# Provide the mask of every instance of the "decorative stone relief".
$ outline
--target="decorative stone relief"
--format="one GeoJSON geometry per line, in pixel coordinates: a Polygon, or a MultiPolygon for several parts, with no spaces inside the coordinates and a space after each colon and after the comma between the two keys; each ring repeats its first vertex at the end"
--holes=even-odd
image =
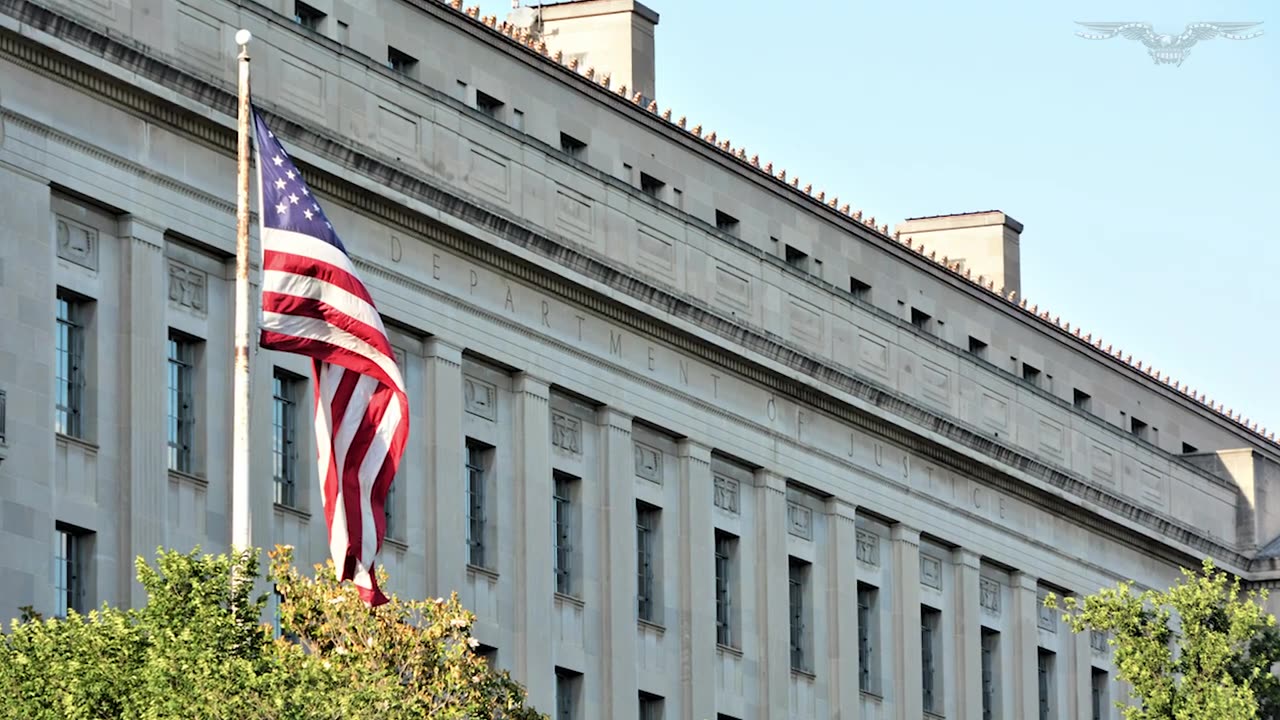
{"type": "Polygon", "coordinates": [[[922,585],[940,590],[942,589],[942,569],[941,560],[927,555],[921,554],[920,559],[920,581],[922,585]]]}
{"type": "Polygon", "coordinates": [[[739,514],[739,484],[737,480],[720,476],[714,476],[714,503],[716,507],[735,515],[739,514]]]}
{"type": "Polygon", "coordinates": [[[496,419],[497,401],[497,393],[494,385],[469,377],[464,377],[464,400],[466,412],[491,421],[496,419]]]}
{"type": "Polygon", "coordinates": [[[856,541],[857,545],[856,554],[859,561],[871,566],[878,567],[880,563],[879,544],[879,537],[874,533],[862,530],[858,530],[856,534],[856,541]]]}
{"type": "Polygon", "coordinates": [[[634,445],[635,461],[635,472],[637,476],[660,485],[662,482],[663,454],[657,449],[637,441],[634,445]]]}
{"type": "Polygon", "coordinates": [[[207,275],[202,271],[195,269],[176,261],[169,260],[169,286],[168,295],[171,302],[203,315],[207,309],[207,275]]]}
{"type": "Polygon", "coordinates": [[[582,454],[581,435],[581,421],[571,416],[557,412],[552,413],[552,442],[554,446],[571,453],[576,454],[582,454]]]}
{"type": "Polygon", "coordinates": [[[95,271],[98,269],[98,248],[99,238],[97,230],[59,215],[56,220],[57,251],[58,257],[95,271]]]}
{"type": "Polygon", "coordinates": [[[1057,619],[1054,614],[1054,611],[1044,606],[1044,600],[1048,594],[1042,591],[1037,594],[1038,618],[1038,626],[1044,630],[1055,633],[1057,632],[1057,619]]]}
{"type": "Polygon", "coordinates": [[[1091,648],[1094,652],[1101,653],[1106,653],[1108,647],[1107,640],[1107,636],[1105,632],[1096,630],[1091,630],[1090,643],[1091,648]]]}
{"type": "Polygon", "coordinates": [[[788,532],[793,535],[808,540],[813,540],[813,533],[812,510],[798,502],[787,501],[788,532]]]}
{"type": "Polygon", "coordinates": [[[987,578],[980,578],[980,606],[987,613],[998,616],[1000,613],[1000,586],[998,582],[987,578]]]}

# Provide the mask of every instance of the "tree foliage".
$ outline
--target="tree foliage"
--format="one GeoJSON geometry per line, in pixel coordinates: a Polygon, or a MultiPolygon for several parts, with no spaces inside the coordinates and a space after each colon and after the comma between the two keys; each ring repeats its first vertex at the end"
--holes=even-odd
{"type": "Polygon", "coordinates": [[[269,576],[280,596],[280,638],[261,619],[266,599],[251,597],[258,570],[257,552],[214,556],[160,551],[154,567],[137,558],[137,577],[149,596],[145,608],[124,610],[108,607],[63,619],[44,619],[27,610],[0,642],[0,718],[96,720],[100,718],[316,719],[363,717],[398,718],[503,718],[527,720],[544,717],[524,706],[525,690],[474,652],[477,643],[470,633],[474,618],[455,598],[410,602],[392,596],[390,603],[371,610],[363,604],[353,586],[336,582],[331,564],[316,566],[313,578],[292,567],[290,549],[276,548],[269,576]]]}
{"type": "Polygon", "coordinates": [[[1066,597],[1061,602],[1051,594],[1044,604],[1061,611],[1075,633],[1094,630],[1108,633],[1118,678],[1128,683],[1135,705],[1123,708],[1125,720],[1188,720],[1204,718],[1219,720],[1280,720],[1280,681],[1270,670],[1280,657],[1280,637],[1275,618],[1262,609],[1267,597],[1266,590],[1241,596],[1239,578],[1230,579],[1207,558],[1200,573],[1183,568],[1181,581],[1167,591],[1132,592],[1132,584],[1123,582],[1082,599],[1066,597]],[[1176,633],[1171,621],[1179,620],[1176,633]]]}

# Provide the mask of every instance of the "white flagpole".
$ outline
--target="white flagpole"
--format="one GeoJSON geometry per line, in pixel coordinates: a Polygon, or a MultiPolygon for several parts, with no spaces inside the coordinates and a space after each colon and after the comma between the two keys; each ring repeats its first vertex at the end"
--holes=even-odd
{"type": "Polygon", "coordinates": [[[249,193],[250,182],[251,120],[249,85],[249,55],[247,45],[251,38],[249,30],[240,29],[234,38],[240,48],[238,59],[239,75],[237,207],[237,229],[234,320],[235,332],[233,391],[232,506],[232,549],[237,553],[252,548],[249,462],[250,422],[250,336],[249,237],[250,222],[249,193]]]}

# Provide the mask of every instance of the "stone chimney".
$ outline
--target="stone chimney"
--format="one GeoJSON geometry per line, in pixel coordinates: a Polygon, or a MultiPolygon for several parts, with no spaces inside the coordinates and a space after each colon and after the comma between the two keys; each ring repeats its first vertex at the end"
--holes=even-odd
{"type": "Polygon", "coordinates": [[[897,225],[896,229],[904,238],[911,237],[914,245],[924,244],[929,252],[936,251],[938,259],[945,256],[952,262],[962,262],[961,273],[967,268],[975,280],[980,276],[993,282],[996,289],[1004,288],[1005,295],[1014,290],[1021,296],[1020,277],[1020,235],[1024,225],[1000,211],[979,212],[912,218],[897,225]]]}
{"type": "Polygon", "coordinates": [[[634,0],[573,0],[520,9],[511,16],[519,14],[526,16],[531,9],[536,17],[534,31],[547,45],[550,52],[562,51],[567,61],[576,58],[580,60],[580,70],[595,67],[595,77],[610,75],[612,89],[626,85],[628,98],[638,91],[644,96],[646,104],[655,98],[655,68],[654,33],[660,17],[653,10],[634,0]]]}

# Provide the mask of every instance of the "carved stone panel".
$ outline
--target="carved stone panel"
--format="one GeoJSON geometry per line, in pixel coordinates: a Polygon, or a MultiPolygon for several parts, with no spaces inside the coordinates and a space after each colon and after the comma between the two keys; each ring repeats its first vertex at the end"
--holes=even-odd
{"type": "Polygon", "coordinates": [[[1001,596],[999,583],[988,578],[980,578],[980,606],[982,610],[992,615],[1000,615],[1000,598],[1001,596]]]}
{"type": "Polygon", "coordinates": [[[1091,630],[1090,645],[1093,652],[1100,653],[1106,653],[1108,648],[1107,635],[1104,631],[1091,630]]]}
{"type": "Polygon", "coordinates": [[[808,540],[813,540],[813,529],[812,510],[804,505],[788,500],[787,506],[788,532],[792,535],[808,540]]]}
{"type": "Polygon", "coordinates": [[[203,315],[207,310],[207,273],[170,259],[169,264],[168,296],[170,301],[181,307],[203,315]]]}
{"type": "Polygon", "coordinates": [[[495,386],[477,379],[469,377],[464,377],[464,400],[466,412],[491,421],[496,419],[497,407],[497,392],[495,386]]]}
{"type": "Polygon", "coordinates": [[[938,590],[942,590],[942,566],[940,560],[925,554],[921,554],[920,559],[920,581],[922,585],[933,588],[938,590]]]}
{"type": "Polygon", "coordinates": [[[56,236],[58,257],[94,271],[98,270],[98,254],[99,236],[97,230],[59,215],[56,219],[56,236]]]}
{"type": "Polygon", "coordinates": [[[581,421],[571,416],[557,412],[552,413],[552,442],[555,447],[574,454],[582,454],[581,433],[581,421]]]}
{"type": "Polygon", "coordinates": [[[735,515],[739,514],[739,484],[737,480],[717,475],[714,479],[714,503],[716,507],[735,515]]]}
{"type": "Polygon", "coordinates": [[[857,547],[857,560],[871,566],[878,567],[880,563],[879,542],[879,537],[874,533],[862,530],[858,530],[856,539],[857,547]]]}
{"type": "Polygon", "coordinates": [[[637,476],[660,485],[662,482],[663,456],[660,450],[636,441],[634,445],[635,455],[635,471],[637,476]]]}
{"type": "Polygon", "coordinates": [[[1038,618],[1038,626],[1045,631],[1057,633],[1057,619],[1054,614],[1054,611],[1044,606],[1044,603],[1047,593],[1040,591],[1037,596],[1038,618]]]}

